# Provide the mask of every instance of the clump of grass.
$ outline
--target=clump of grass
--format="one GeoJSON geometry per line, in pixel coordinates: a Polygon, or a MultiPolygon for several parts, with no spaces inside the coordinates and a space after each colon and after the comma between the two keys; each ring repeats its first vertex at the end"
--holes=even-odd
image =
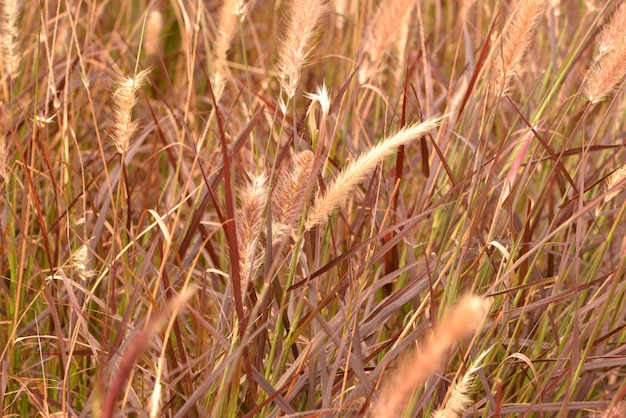
{"type": "Polygon", "coordinates": [[[606,414],[623,399],[626,295],[624,162],[622,49],[624,2],[606,2],[594,9],[585,2],[513,1],[420,2],[401,0],[246,2],[117,1],[114,8],[89,0],[74,10],[62,2],[2,2],[0,140],[0,262],[0,414],[4,416],[217,416],[364,416],[376,413],[398,416],[508,416],[606,414]],[[484,331],[472,332],[485,314],[482,300],[492,301],[484,331]],[[143,64],[151,65],[149,96],[139,102],[148,75],[143,64]]]}
{"type": "MultiPolygon", "coordinates": [[[[147,350],[153,339],[161,328],[167,324],[168,314],[176,315],[184,306],[192,295],[192,291],[188,289],[170,300],[167,305],[157,312],[150,320],[143,331],[130,343],[128,350],[122,358],[117,372],[110,388],[104,400],[101,415],[102,418],[112,418],[114,414],[117,398],[122,392],[123,386],[126,379],[130,376],[135,365],[142,353],[147,350]]],[[[151,404],[152,415],[155,415],[155,410],[158,409],[159,401],[152,401],[151,404]]],[[[157,380],[154,393],[156,394],[155,399],[158,399],[161,392],[159,383],[157,380]]]]}

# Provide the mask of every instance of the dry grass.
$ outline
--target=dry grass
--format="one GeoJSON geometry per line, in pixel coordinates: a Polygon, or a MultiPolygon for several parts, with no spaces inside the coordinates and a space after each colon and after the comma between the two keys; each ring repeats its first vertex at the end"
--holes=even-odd
{"type": "Polygon", "coordinates": [[[115,2],[42,0],[37,2],[3,2],[0,11],[0,399],[1,416],[97,416],[237,417],[322,416],[620,416],[626,391],[626,230],[624,101],[624,2],[511,0],[441,1],[226,1],[122,0],[115,2]],[[493,301],[488,313],[463,299],[466,293],[493,301]]]}

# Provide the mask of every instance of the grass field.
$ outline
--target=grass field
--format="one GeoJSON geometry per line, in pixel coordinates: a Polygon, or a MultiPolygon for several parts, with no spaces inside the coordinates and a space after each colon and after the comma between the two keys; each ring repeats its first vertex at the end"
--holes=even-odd
{"type": "Polygon", "coordinates": [[[410,417],[511,416],[626,417],[626,91],[626,2],[593,0],[247,0],[62,0],[2,0],[0,10],[0,415],[6,417],[312,417],[331,416],[410,417]]]}

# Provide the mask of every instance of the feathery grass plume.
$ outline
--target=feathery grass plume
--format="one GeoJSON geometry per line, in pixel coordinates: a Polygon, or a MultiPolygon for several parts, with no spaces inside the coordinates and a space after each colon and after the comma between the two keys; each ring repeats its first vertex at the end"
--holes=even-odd
{"type": "Polygon", "coordinates": [[[387,380],[383,387],[380,398],[374,407],[374,416],[378,418],[390,418],[399,416],[410,397],[418,386],[425,381],[427,377],[441,369],[443,361],[448,351],[453,347],[456,342],[469,336],[481,326],[486,317],[491,305],[491,300],[472,295],[465,295],[444,319],[436,326],[432,335],[423,346],[423,349],[413,355],[398,371],[392,378],[387,380]]]}
{"type": "Polygon", "coordinates": [[[273,237],[273,242],[278,243],[293,230],[301,214],[306,199],[310,194],[310,182],[314,181],[315,173],[313,173],[314,155],[312,151],[306,150],[295,155],[288,169],[282,172],[272,195],[273,237]]]}
{"type": "Polygon", "coordinates": [[[393,46],[401,26],[400,22],[405,18],[406,14],[410,14],[418,0],[384,0],[379,6],[366,32],[361,51],[365,58],[359,70],[359,82],[364,83],[372,77],[377,71],[382,57],[389,52],[393,46]]]}
{"type": "Polygon", "coordinates": [[[604,27],[598,38],[598,56],[588,72],[583,88],[583,93],[590,102],[595,104],[605,99],[617,90],[620,84],[626,76],[626,48],[623,47],[626,40],[626,2],[622,2],[618,7],[604,27]]]}
{"type": "Polygon", "coordinates": [[[604,24],[603,28],[598,37],[597,46],[598,44],[596,61],[602,58],[606,54],[617,49],[623,49],[624,45],[623,42],[626,37],[626,2],[622,2],[613,12],[608,22],[604,24]]]}
{"type": "Polygon", "coordinates": [[[225,0],[220,12],[216,41],[214,45],[211,82],[216,102],[218,103],[224,90],[229,71],[227,64],[227,56],[239,23],[244,20],[248,4],[241,0],[225,0]]]}
{"type": "Polygon", "coordinates": [[[19,71],[21,56],[18,43],[19,27],[18,21],[20,12],[19,7],[18,0],[5,0],[2,2],[0,31],[0,48],[2,52],[2,58],[6,69],[11,78],[15,78],[19,71]]]}
{"type": "Polygon", "coordinates": [[[468,395],[469,392],[476,373],[481,367],[482,360],[489,351],[488,350],[479,355],[460,380],[451,386],[448,391],[447,400],[444,406],[433,413],[432,418],[453,418],[460,417],[471,402],[471,400],[468,395]]]}
{"type": "Polygon", "coordinates": [[[494,78],[496,91],[500,95],[505,92],[512,76],[521,72],[521,62],[531,42],[534,30],[546,10],[547,4],[547,0],[519,0],[516,10],[504,32],[501,41],[496,45],[494,69],[495,74],[494,78]]]}
{"type": "Polygon", "coordinates": [[[603,101],[619,89],[620,85],[626,76],[626,48],[612,50],[606,54],[590,68],[583,88],[583,92],[586,98],[593,104],[603,101]]]}
{"type": "Polygon", "coordinates": [[[318,197],[310,211],[305,228],[309,229],[327,219],[337,207],[347,200],[354,190],[367,174],[380,162],[392,154],[399,147],[421,137],[439,125],[442,117],[436,117],[425,121],[419,124],[407,126],[399,131],[394,135],[383,140],[353,161],[339,174],[333,183],[329,185],[324,194],[318,197]]]}
{"type": "Polygon", "coordinates": [[[163,28],[163,17],[161,12],[154,7],[148,14],[146,21],[143,46],[146,56],[151,57],[157,54],[161,46],[161,35],[163,28]]]}
{"type": "MultiPolygon", "coordinates": [[[[262,231],[263,219],[263,214],[265,207],[265,202],[268,196],[268,175],[264,172],[259,175],[252,178],[250,182],[242,189],[241,196],[242,205],[238,214],[237,225],[237,233],[240,256],[241,276],[246,284],[259,266],[263,257],[263,252],[260,245],[260,239],[262,231]]],[[[243,285],[241,289],[247,289],[243,285]]]]}
{"type": "Polygon", "coordinates": [[[312,49],[311,42],[316,33],[317,28],[321,20],[328,10],[328,4],[321,0],[292,0],[289,4],[289,20],[285,34],[281,41],[278,62],[278,69],[280,73],[280,83],[282,91],[287,95],[287,102],[294,97],[296,89],[300,79],[301,72],[301,68],[306,62],[312,49]]]}
{"type": "MultiPolygon", "coordinates": [[[[305,93],[305,97],[306,97],[312,101],[312,104],[317,103],[319,104],[323,114],[328,115],[330,110],[331,102],[330,93],[324,82],[320,88],[319,85],[316,89],[316,93],[305,93]]],[[[310,113],[310,107],[309,110],[310,113]]]]}
{"type": "Polygon", "coordinates": [[[112,94],[113,102],[113,114],[114,118],[112,134],[112,140],[119,154],[124,155],[129,148],[132,137],[139,127],[139,122],[132,119],[132,109],[137,101],[137,92],[143,84],[149,72],[149,68],[138,73],[133,77],[124,77],[117,82],[112,94]]]}

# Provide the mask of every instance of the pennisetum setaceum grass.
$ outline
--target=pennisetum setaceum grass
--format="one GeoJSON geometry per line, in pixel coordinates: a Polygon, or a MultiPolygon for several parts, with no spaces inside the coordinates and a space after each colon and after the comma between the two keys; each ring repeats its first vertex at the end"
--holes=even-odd
{"type": "Polygon", "coordinates": [[[124,0],[102,4],[93,0],[22,2],[7,0],[0,4],[0,401],[1,416],[169,416],[174,417],[385,416],[623,416],[626,291],[626,176],[624,150],[626,3],[621,1],[487,0],[361,0],[216,1],[124,0]]]}

